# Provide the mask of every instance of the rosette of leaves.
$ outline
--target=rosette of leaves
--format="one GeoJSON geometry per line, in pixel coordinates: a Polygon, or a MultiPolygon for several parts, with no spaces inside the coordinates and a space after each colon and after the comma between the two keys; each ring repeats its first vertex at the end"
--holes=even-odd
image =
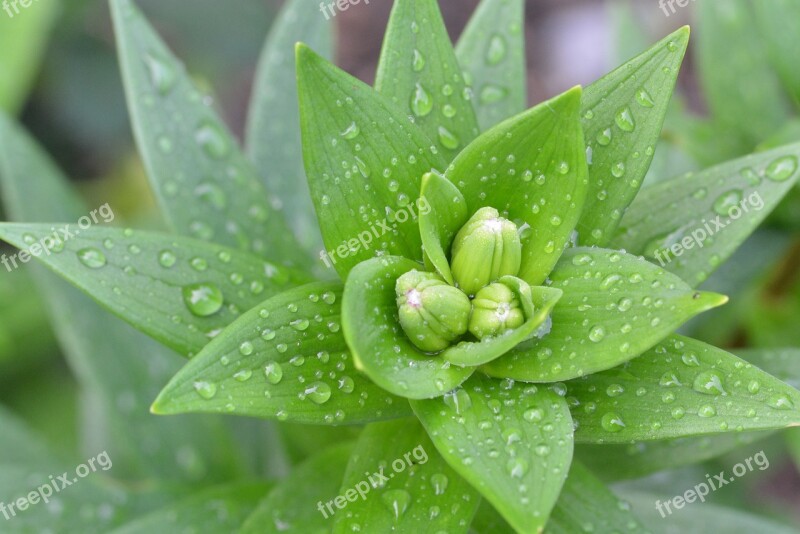
{"type": "MultiPolygon", "coordinates": [[[[130,0],[113,0],[111,4],[137,143],[173,234],[92,227],[71,236],[37,259],[140,330],[190,359],[153,402],[154,413],[225,413],[320,425],[367,425],[355,446],[330,449],[271,491],[244,527],[256,531],[468,532],[537,531],[616,530],[639,528],[635,517],[573,454],[573,443],[606,446],[781,428],[800,425],[800,392],[724,350],[673,333],[689,318],[725,302],[727,297],[695,289],[739,246],[798,179],[799,145],[783,146],[663,183],[637,194],[650,163],[690,33],[683,27],[585,89],[576,87],[526,111],[521,0],[484,0],[454,50],[434,0],[398,0],[393,7],[374,88],[353,78],[301,43],[295,50],[304,168],[324,247],[315,267],[304,248],[294,244],[280,205],[291,206],[291,219],[315,220],[298,195],[307,185],[294,179],[277,186],[270,168],[257,147],[249,151],[267,177],[265,183],[182,68],[130,0]],[[452,285],[451,252],[455,234],[479,209],[491,207],[518,227],[522,254],[518,273],[502,280],[521,302],[525,323],[495,337],[458,339],[434,354],[416,348],[399,323],[396,280],[412,270],[433,273],[452,285]],[[373,493],[318,515],[315,508],[358,485],[365,471],[388,465],[419,445],[429,456],[370,489],[373,493]],[[744,211],[742,201],[757,194],[764,208],[744,211]],[[712,220],[729,222],[713,234],[707,225],[712,220]],[[349,454],[347,468],[334,469],[349,454]]],[[[0,237],[24,249],[50,234],[52,225],[2,224],[0,237]]],[[[252,118],[248,144],[281,139],[274,125],[252,118]]],[[[4,142],[25,148],[18,131],[3,127],[4,142]]],[[[265,91],[257,112],[268,114],[275,87],[265,91]]],[[[290,51],[283,49],[267,61],[278,65],[290,51]]],[[[279,124],[291,134],[291,119],[279,124]]]]}

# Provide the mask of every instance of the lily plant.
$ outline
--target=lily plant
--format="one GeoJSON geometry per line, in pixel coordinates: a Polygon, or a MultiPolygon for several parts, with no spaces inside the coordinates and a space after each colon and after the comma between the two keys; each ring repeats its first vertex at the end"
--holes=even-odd
{"type": "MultiPolygon", "coordinates": [[[[222,413],[313,425],[366,425],[355,444],[324,450],[267,494],[242,531],[427,532],[575,532],[589,525],[602,532],[644,528],[592,472],[592,465],[626,458],[627,446],[799,426],[800,392],[726,351],[675,333],[688,319],[725,303],[726,296],[697,289],[739,246],[797,181],[800,145],[786,145],[642,189],[689,40],[689,28],[681,28],[587,87],[576,87],[526,110],[522,0],[483,0],[455,48],[449,39],[435,0],[395,0],[373,88],[346,73],[303,43],[296,46],[297,98],[305,175],[270,166],[269,154],[282,150],[274,131],[294,141],[292,124],[267,121],[278,88],[294,91],[292,79],[262,80],[249,124],[246,155],[201,92],[130,0],[111,0],[116,36],[136,141],[170,233],[92,226],[62,240],[36,258],[127,322],[188,359],[151,405],[153,414],[222,413]],[[386,475],[370,482],[369,493],[355,497],[348,491],[379,468],[386,475]],[[426,451],[403,470],[391,467],[410,450],[426,451]],[[269,130],[274,145],[259,144],[269,130]],[[764,209],[746,209],[756,197],[764,209]]],[[[52,224],[3,223],[0,237],[23,250],[52,234],[52,224]]],[[[4,119],[5,173],[23,173],[10,154],[30,154],[31,141],[4,119]]],[[[273,38],[284,47],[265,59],[265,66],[288,61],[293,34],[273,38]]],[[[315,3],[294,0],[285,11],[315,27],[298,9],[315,3]]]]}

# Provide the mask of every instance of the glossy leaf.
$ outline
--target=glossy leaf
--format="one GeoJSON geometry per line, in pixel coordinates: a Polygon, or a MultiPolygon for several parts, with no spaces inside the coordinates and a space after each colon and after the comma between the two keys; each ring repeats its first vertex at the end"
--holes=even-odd
{"type": "Polygon", "coordinates": [[[412,402],[412,407],[439,451],[452,467],[482,493],[485,497],[518,532],[535,533],[543,527],[557,499],[567,475],[572,457],[572,420],[565,400],[549,390],[535,386],[496,380],[477,373],[460,388],[447,394],[444,398],[412,402]]]}
{"type": "Polygon", "coordinates": [[[156,532],[183,532],[189,530],[198,534],[211,534],[236,531],[268,490],[268,486],[263,483],[240,482],[223,486],[219,486],[200,492],[161,509],[133,520],[121,527],[113,530],[111,534],[150,534],[156,532]]]}
{"type": "MultiPolygon", "coordinates": [[[[526,320],[524,324],[508,333],[503,335],[478,341],[465,341],[450,347],[442,352],[441,357],[445,360],[457,365],[481,365],[493,361],[535,334],[538,329],[542,327],[563,294],[561,290],[547,287],[535,286],[531,288],[518,284],[513,289],[525,309],[525,302],[530,302],[530,311],[526,309],[526,320]]],[[[521,281],[513,277],[504,277],[498,281],[507,284],[521,281]]]]}
{"type": "Polygon", "coordinates": [[[456,52],[459,63],[464,70],[466,79],[473,91],[473,103],[481,129],[484,131],[504,120],[525,110],[527,102],[526,93],[524,14],[524,2],[520,0],[482,0],[473,14],[457,43],[456,52]]]}
{"type": "Polygon", "coordinates": [[[297,47],[298,79],[304,158],[312,196],[327,250],[321,257],[327,267],[334,267],[343,279],[355,265],[378,254],[395,254],[414,259],[421,259],[421,243],[416,222],[419,195],[422,176],[433,169],[444,170],[445,160],[423,132],[410,122],[405,114],[373,89],[332,65],[303,45],[297,47]]]}
{"type": "Polygon", "coordinates": [[[455,285],[449,263],[450,250],[455,236],[469,218],[464,197],[458,189],[449,181],[437,173],[429,173],[423,176],[421,190],[421,199],[428,208],[420,211],[420,216],[419,226],[426,263],[449,283],[455,285]]]}
{"type": "Polygon", "coordinates": [[[772,65],[776,69],[785,89],[797,105],[800,105],[800,72],[797,68],[797,57],[796,52],[800,44],[800,6],[791,0],[779,0],[768,3],[760,2],[751,2],[759,29],[772,65]]]}
{"type": "Polygon", "coordinates": [[[721,295],[694,291],[675,276],[639,258],[612,250],[579,247],[567,250],[550,277],[551,287],[562,290],[564,294],[553,311],[551,331],[540,339],[526,342],[486,367],[486,371],[493,376],[536,382],[553,382],[582,376],[614,367],[639,355],[667,336],[689,318],[726,302],[727,298],[721,295]]]}
{"type": "Polygon", "coordinates": [[[376,90],[387,97],[414,120],[433,142],[441,154],[449,161],[478,134],[478,124],[460,67],[457,61],[436,0],[398,0],[394,3],[385,36],[375,83],[376,90]]]}
{"type": "Polygon", "coordinates": [[[160,394],[153,407],[154,412],[164,414],[195,412],[221,412],[315,424],[355,423],[408,415],[408,405],[404,400],[391,396],[351,367],[351,356],[342,334],[340,321],[341,285],[337,283],[314,283],[288,291],[267,300],[244,315],[227,328],[173,378],[160,394]]]}
{"type": "Polygon", "coordinates": [[[481,499],[477,491],[455,472],[438,453],[417,419],[406,419],[397,421],[371,424],[365,428],[354,449],[338,494],[346,498],[346,508],[331,507],[335,512],[333,534],[344,534],[359,530],[363,532],[430,532],[467,533],[473,516],[481,499]]]}
{"type": "Polygon", "coordinates": [[[306,14],[319,8],[318,0],[292,0],[286,2],[273,24],[262,50],[249,107],[246,131],[246,147],[248,156],[262,176],[266,189],[280,200],[296,240],[310,250],[319,251],[323,246],[303,166],[294,53],[295,42],[303,41],[327,58],[331,57],[333,50],[333,20],[328,17],[306,14]]]}
{"type": "Polygon", "coordinates": [[[455,366],[438,357],[422,352],[411,343],[399,323],[395,285],[398,277],[407,272],[421,267],[418,263],[402,258],[387,256],[360,263],[350,274],[345,288],[342,309],[342,324],[345,338],[352,352],[357,367],[379,386],[396,395],[414,399],[421,399],[439,396],[453,389],[469,377],[475,369],[455,366]]]}
{"type": "Polygon", "coordinates": [[[583,138],[578,119],[581,91],[575,88],[502,123],[483,134],[461,153],[446,172],[446,177],[460,189],[467,201],[470,215],[483,206],[492,206],[510,219],[529,225],[522,235],[523,253],[519,277],[533,286],[541,284],[556,263],[569,240],[582,208],[587,185],[587,174],[583,138]]]}
{"type": "Polygon", "coordinates": [[[661,40],[646,51],[584,89],[582,101],[582,123],[587,146],[586,153],[589,165],[589,188],[585,206],[578,227],[581,244],[603,246],[610,241],[622,216],[642,185],[652,160],[689,38],[689,28],[684,27],[661,40]]]}
{"type": "Polygon", "coordinates": [[[182,354],[192,356],[242,312],[304,278],[287,269],[274,265],[248,253],[183,237],[98,226],[82,229],[78,225],[24,224],[0,223],[0,238],[25,251],[39,252],[38,259],[59,275],[88,294],[102,305],[140,330],[182,354]],[[35,245],[54,235],[63,242],[51,250],[45,251],[35,245]]]}
{"type": "Polygon", "coordinates": [[[800,154],[800,144],[793,144],[752,155],[714,167],[696,174],[692,173],[659,183],[641,192],[627,211],[612,245],[635,254],[645,255],[693,286],[700,284],[736,250],[798,181],[798,158],[800,154]]]}
{"type": "Polygon", "coordinates": [[[583,443],[625,443],[721,433],[777,429],[800,425],[800,392],[783,383],[757,368],[722,350],[692,339],[674,335],[624,366],[567,383],[568,394],[574,401],[573,415],[577,422],[576,441],[583,443]]]}
{"type": "Polygon", "coordinates": [[[347,443],[325,449],[293,469],[292,473],[273,488],[244,523],[238,533],[243,534],[306,534],[310,532],[330,532],[333,519],[324,507],[324,503],[337,497],[353,444],[347,443]],[[323,509],[317,508],[322,503],[323,509]]]}
{"type": "Polygon", "coordinates": [[[184,68],[158,36],[131,0],[112,0],[111,6],[122,72],[134,133],[154,191],[164,215],[174,229],[184,234],[261,254],[286,264],[301,263],[305,259],[291,239],[291,234],[282,216],[273,206],[256,172],[241,152],[235,139],[209,104],[209,98],[198,91],[184,68]]]}
{"type": "Polygon", "coordinates": [[[727,453],[770,436],[773,432],[748,432],[744,433],[731,433],[667,440],[640,442],[631,444],[603,445],[577,444],[575,452],[576,457],[595,473],[604,479],[615,480],[637,478],[654,473],[700,463],[719,457],[727,453]]]}
{"type": "Polygon", "coordinates": [[[698,34],[697,49],[698,73],[712,116],[717,119],[728,136],[740,136],[751,147],[767,138],[785,119],[787,111],[777,76],[765,59],[766,45],[763,37],[759,35],[752,23],[754,16],[752,3],[745,0],[730,0],[725,2],[701,2],[697,4],[698,26],[703,29],[698,34]]]}
{"type": "MultiPolygon", "coordinates": [[[[161,480],[214,482],[231,478],[242,472],[237,449],[222,421],[216,418],[192,419],[183,417],[167,420],[150,415],[147,409],[159,388],[179,367],[180,357],[103,310],[80,291],[54,276],[39,265],[29,265],[30,270],[41,296],[46,301],[51,323],[70,368],[88,398],[93,399],[87,406],[95,410],[91,413],[93,444],[106,450],[114,461],[114,469],[116,477],[157,477],[161,480]],[[158,444],[154,445],[141,436],[158,436],[158,444]],[[182,451],[176,462],[175,451],[182,451]]],[[[75,221],[89,213],[61,173],[27,134],[0,114],[0,184],[8,215],[19,221],[75,221]]],[[[97,505],[110,502],[106,496],[100,496],[97,505]]]]}
{"type": "Polygon", "coordinates": [[[561,493],[546,527],[547,534],[572,534],[578,532],[644,532],[645,529],[632,512],[627,504],[621,500],[589,470],[579,462],[573,462],[561,493]]]}
{"type": "Polygon", "coordinates": [[[735,350],[736,355],[757,367],[767,372],[776,378],[786,383],[795,388],[800,388],[800,349],[796,348],[777,349],[767,348],[755,349],[735,350]]]}

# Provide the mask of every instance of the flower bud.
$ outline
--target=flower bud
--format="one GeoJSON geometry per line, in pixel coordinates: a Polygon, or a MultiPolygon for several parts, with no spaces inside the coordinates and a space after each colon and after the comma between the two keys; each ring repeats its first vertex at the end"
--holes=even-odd
{"type": "Polygon", "coordinates": [[[452,248],[451,269],[453,276],[459,287],[467,294],[473,295],[483,287],[505,275],[517,275],[520,269],[522,248],[516,224],[500,216],[496,209],[489,207],[479,209],[456,235],[452,248]]]}
{"type": "Polygon", "coordinates": [[[397,278],[396,289],[400,324],[411,342],[420,349],[427,352],[436,352],[445,349],[455,340],[466,332],[471,309],[469,298],[460,290],[448,284],[436,274],[413,270],[397,278]]]}
{"type": "Polygon", "coordinates": [[[472,302],[473,306],[472,315],[469,322],[469,331],[476,337],[480,339],[497,336],[509,330],[517,328],[525,322],[524,313],[517,295],[503,283],[493,283],[478,291],[472,302]]]}

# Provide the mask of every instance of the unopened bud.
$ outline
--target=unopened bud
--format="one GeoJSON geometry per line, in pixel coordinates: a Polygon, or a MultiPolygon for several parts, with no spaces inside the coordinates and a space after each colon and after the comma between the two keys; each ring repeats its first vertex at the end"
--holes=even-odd
{"type": "Polygon", "coordinates": [[[478,291],[472,302],[473,306],[472,315],[469,322],[469,331],[476,337],[480,339],[497,336],[509,330],[517,328],[523,324],[525,320],[524,313],[517,295],[508,287],[501,283],[493,283],[478,291]]]}

